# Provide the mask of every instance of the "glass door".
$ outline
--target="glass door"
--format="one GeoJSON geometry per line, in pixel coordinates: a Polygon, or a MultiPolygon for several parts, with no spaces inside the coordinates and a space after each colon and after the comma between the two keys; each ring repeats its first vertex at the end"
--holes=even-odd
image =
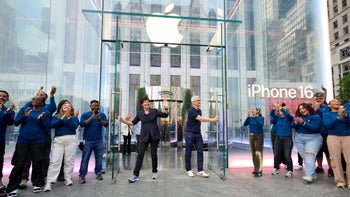
{"type": "Polygon", "coordinates": [[[119,49],[116,43],[106,42],[102,42],[101,51],[101,76],[100,87],[101,91],[100,93],[101,103],[103,107],[106,114],[108,114],[109,126],[105,133],[104,137],[105,141],[106,149],[103,159],[103,168],[111,170],[112,181],[114,181],[120,169],[119,162],[119,154],[117,154],[120,150],[120,125],[117,120],[117,116],[119,115],[120,103],[119,97],[123,94],[119,91],[118,84],[118,78],[119,74],[118,69],[118,57],[116,54],[119,49]]]}
{"type": "Polygon", "coordinates": [[[211,50],[208,58],[211,63],[209,64],[208,69],[209,76],[208,79],[209,89],[207,93],[209,102],[209,113],[211,117],[219,116],[220,120],[218,122],[210,123],[208,126],[208,157],[209,159],[208,164],[210,169],[222,179],[226,179],[226,170],[228,161],[227,160],[227,138],[225,124],[225,107],[224,102],[225,94],[223,87],[225,87],[225,79],[223,73],[223,62],[224,48],[218,48],[211,50]]]}

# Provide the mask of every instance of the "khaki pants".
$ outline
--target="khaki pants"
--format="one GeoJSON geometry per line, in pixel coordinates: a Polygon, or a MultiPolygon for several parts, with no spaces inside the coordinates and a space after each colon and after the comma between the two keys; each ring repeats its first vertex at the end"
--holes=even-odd
{"type": "MultiPolygon", "coordinates": [[[[346,174],[350,176],[350,136],[339,136],[329,135],[327,139],[327,143],[330,155],[331,162],[334,174],[334,179],[337,184],[339,184],[346,185],[344,177],[344,173],[341,160],[341,155],[342,153],[344,157],[346,162],[346,174]]],[[[350,187],[350,182],[349,179],[347,185],[349,185],[350,187]]]]}

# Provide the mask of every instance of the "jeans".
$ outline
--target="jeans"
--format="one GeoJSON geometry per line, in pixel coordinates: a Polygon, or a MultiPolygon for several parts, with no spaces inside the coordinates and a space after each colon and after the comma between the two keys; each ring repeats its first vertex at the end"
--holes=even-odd
{"type": "Polygon", "coordinates": [[[305,174],[307,175],[314,176],[315,174],[315,163],[316,155],[320,149],[323,141],[322,137],[319,133],[313,134],[307,134],[295,132],[294,141],[295,139],[295,144],[298,150],[304,161],[305,167],[306,169],[305,174]]]}
{"type": "Polygon", "coordinates": [[[94,170],[95,174],[101,174],[102,166],[102,159],[104,150],[103,145],[103,143],[102,138],[101,140],[85,141],[80,168],[79,172],[79,176],[84,177],[87,173],[89,161],[92,151],[94,151],[95,161],[95,168],[94,170]]]}
{"type": "Polygon", "coordinates": [[[191,157],[192,149],[193,145],[194,145],[197,151],[197,168],[198,172],[203,171],[203,139],[201,135],[190,136],[186,135],[186,144],[185,161],[186,171],[192,170],[191,169],[191,157]]]}
{"type": "Polygon", "coordinates": [[[287,164],[287,170],[289,171],[293,171],[293,164],[291,154],[293,146],[293,144],[292,137],[280,137],[276,136],[275,140],[274,149],[274,168],[279,169],[280,164],[284,159],[286,166],[287,164]]]}

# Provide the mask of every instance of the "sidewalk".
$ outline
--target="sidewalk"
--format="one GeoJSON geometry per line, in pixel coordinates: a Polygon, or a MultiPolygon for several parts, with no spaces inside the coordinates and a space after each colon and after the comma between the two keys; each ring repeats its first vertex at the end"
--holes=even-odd
{"type": "MultiPolygon", "coordinates": [[[[302,181],[303,171],[294,171],[294,177],[285,179],[284,175],[286,172],[283,168],[280,174],[275,176],[270,175],[273,167],[264,167],[263,172],[263,176],[259,178],[253,178],[251,173],[252,167],[236,167],[227,169],[226,176],[226,180],[222,180],[209,170],[205,170],[210,174],[210,178],[202,178],[197,176],[194,178],[189,178],[185,175],[184,164],[184,151],[179,150],[172,148],[159,148],[159,178],[156,180],[152,180],[151,163],[149,154],[146,155],[140,175],[140,180],[135,183],[130,183],[126,180],[132,175],[132,170],[136,160],[136,153],[124,158],[120,156],[120,163],[121,169],[115,180],[111,180],[111,173],[108,169],[102,182],[95,179],[95,175],[90,171],[86,178],[87,184],[78,184],[78,172],[81,155],[77,155],[75,172],[73,176],[74,185],[69,187],[60,182],[54,184],[51,192],[43,192],[35,194],[32,191],[32,187],[30,181],[27,189],[19,191],[19,196],[31,197],[32,196],[52,196],[56,197],[60,196],[89,197],[108,197],[113,196],[134,197],[141,196],[146,197],[150,196],[169,197],[202,197],[223,196],[252,197],[259,196],[278,197],[282,196],[293,197],[308,196],[306,197],[318,196],[332,197],[339,196],[350,196],[350,190],[336,188],[332,178],[327,177],[327,174],[318,174],[318,180],[311,184],[306,184],[302,181]]],[[[241,158],[239,162],[247,159],[250,161],[243,161],[243,163],[251,163],[249,150],[235,149],[231,149],[230,154],[231,162],[235,162],[236,158],[241,158]]],[[[265,150],[264,158],[272,157],[271,152],[265,150]]],[[[4,182],[7,183],[8,179],[8,174],[4,173],[4,182]]],[[[92,157],[90,161],[90,166],[94,167],[94,160],[92,157]]],[[[207,166],[207,155],[205,151],[205,166],[207,166]]],[[[5,163],[10,162],[7,157],[5,163]]],[[[197,156],[193,154],[194,160],[197,156]]],[[[195,161],[191,162],[195,166],[195,161]]]]}

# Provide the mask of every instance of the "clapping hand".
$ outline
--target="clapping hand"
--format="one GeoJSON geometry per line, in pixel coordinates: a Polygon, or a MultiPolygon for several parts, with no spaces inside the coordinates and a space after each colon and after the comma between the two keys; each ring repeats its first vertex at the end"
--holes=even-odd
{"type": "Polygon", "coordinates": [[[46,114],[47,113],[43,112],[38,116],[38,120],[43,118],[46,114]]]}
{"type": "Polygon", "coordinates": [[[11,111],[12,110],[16,107],[14,106],[16,105],[12,104],[7,108],[6,113],[7,114],[9,114],[11,111]]]}
{"type": "Polygon", "coordinates": [[[28,107],[24,112],[24,116],[27,116],[25,117],[29,116],[30,112],[32,111],[31,108],[28,107]]]}

